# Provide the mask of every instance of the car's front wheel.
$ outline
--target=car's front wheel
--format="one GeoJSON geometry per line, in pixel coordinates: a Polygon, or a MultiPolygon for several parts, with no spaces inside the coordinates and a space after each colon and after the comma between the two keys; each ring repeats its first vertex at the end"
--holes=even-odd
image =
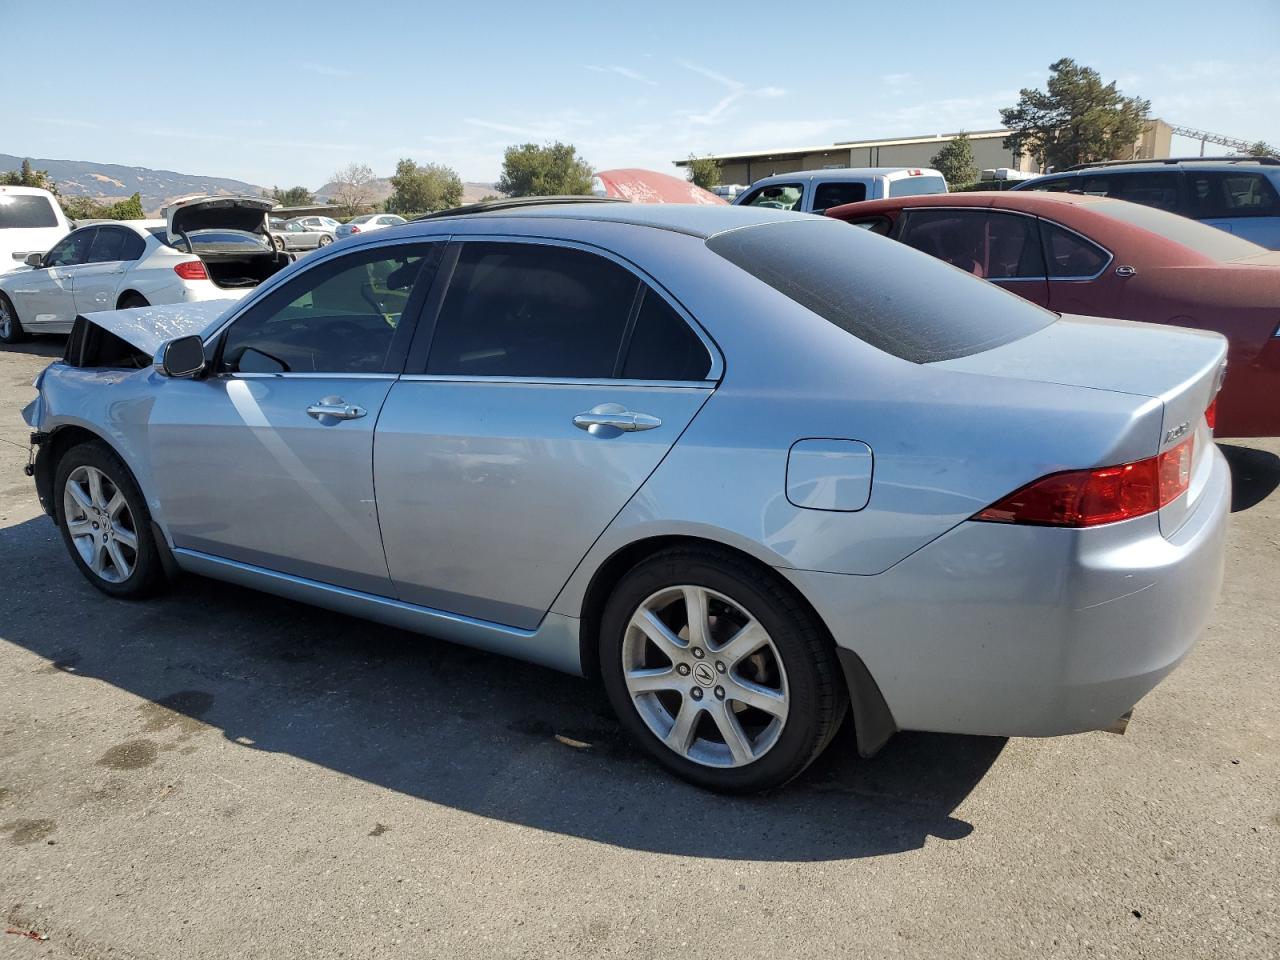
{"type": "Polygon", "coordinates": [[[600,637],[601,667],[606,690],[624,728],[665,767],[699,786],[724,792],[745,793],[777,787],[794,778],[816,758],[833,736],[847,708],[847,696],[830,642],[814,616],[787,585],[770,572],[732,554],[701,548],[675,548],[660,552],[637,566],[621,580],[606,606],[600,637]]]}
{"type": "Polygon", "coordinates": [[[164,583],[163,565],[151,531],[150,516],[143,496],[125,465],[105,444],[96,441],[79,445],[66,452],[59,462],[55,478],[55,509],[57,522],[72,559],[91,584],[113,597],[135,598],[151,594],[164,583]]]}
{"type": "Polygon", "coordinates": [[[8,344],[16,344],[26,339],[26,334],[11,301],[5,294],[0,293],[0,342],[8,344]]]}

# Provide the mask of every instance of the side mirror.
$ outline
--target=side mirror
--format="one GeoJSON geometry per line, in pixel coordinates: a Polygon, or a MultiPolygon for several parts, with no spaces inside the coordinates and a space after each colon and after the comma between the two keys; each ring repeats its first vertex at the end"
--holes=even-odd
{"type": "Polygon", "coordinates": [[[169,341],[162,346],[156,358],[154,366],[158,372],[167,377],[176,378],[191,378],[202,372],[206,365],[203,340],[197,335],[189,335],[169,341]]]}
{"type": "Polygon", "coordinates": [[[44,253],[29,253],[26,257],[24,262],[29,266],[33,268],[39,268],[43,266],[44,253]]]}

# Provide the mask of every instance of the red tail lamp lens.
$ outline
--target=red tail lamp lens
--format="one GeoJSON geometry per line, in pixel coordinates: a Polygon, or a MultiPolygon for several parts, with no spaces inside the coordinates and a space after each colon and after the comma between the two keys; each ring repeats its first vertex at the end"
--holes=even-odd
{"type": "Polygon", "coordinates": [[[1206,409],[1204,414],[1207,425],[1211,430],[1216,428],[1216,408],[1218,399],[1215,395],[1214,399],[1206,409]]]}
{"type": "Polygon", "coordinates": [[[1071,527],[1088,527],[1125,520],[1155,512],[1185,493],[1189,486],[1194,448],[1194,436],[1155,457],[1116,466],[1053,474],[1029,484],[976,514],[973,519],[981,521],[1071,527]]]}
{"type": "Polygon", "coordinates": [[[185,280],[204,280],[208,279],[208,275],[204,263],[198,260],[179,263],[174,266],[174,272],[180,277],[185,280]]]}

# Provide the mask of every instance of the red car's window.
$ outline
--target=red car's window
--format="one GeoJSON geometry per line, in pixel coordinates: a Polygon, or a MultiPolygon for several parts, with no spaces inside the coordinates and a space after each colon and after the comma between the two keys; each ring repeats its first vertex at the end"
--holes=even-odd
{"type": "Polygon", "coordinates": [[[1043,278],[1046,272],[1035,220],[1023,215],[983,210],[920,210],[907,212],[898,240],[977,276],[992,280],[1043,278]]]}
{"type": "Polygon", "coordinates": [[[1048,275],[1052,279],[1092,279],[1100,274],[1111,258],[1109,253],[1081,236],[1054,223],[1041,220],[1041,227],[1044,249],[1047,256],[1048,275]]]}

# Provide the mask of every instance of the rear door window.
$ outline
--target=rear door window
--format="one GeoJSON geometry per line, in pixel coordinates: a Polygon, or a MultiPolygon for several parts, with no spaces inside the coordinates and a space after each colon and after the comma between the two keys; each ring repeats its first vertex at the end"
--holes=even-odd
{"type": "Polygon", "coordinates": [[[750,193],[741,205],[762,207],[771,209],[800,210],[804,190],[803,183],[798,183],[768,185],[757,189],[750,193]]]}
{"type": "MultiPolygon", "coordinates": [[[[128,255],[133,246],[128,243],[130,232],[122,228],[108,227],[99,227],[89,250],[87,262],[94,263],[113,262],[136,259],[136,252],[133,256],[128,255]]],[[[141,239],[133,235],[140,243],[141,239]]]]}
{"type": "Polygon", "coordinates": [[[849,203],[865,201],[867,194],[867,187],[865,183],[855,182],[829,182],[817,184],[814,191],[812,211],[818,213],[830,208],[849,203]]]}
{"type": "Polygon", "coordinates": [[[1095,174],[1087,174],[1080,177],[1081,191],[1087,195],[1106,196],[1170,212],[1180,212],[1179,188],[1181,174],[1175,171],[1135,172],[1113,171],[1095,174]]]}
{"type": "Polygon", "coordinates": [[[1047,178],[1038,178],[1032,181],[1023,189],[1040,192],[1069,192],[1081,190],[1079,178],[1073,177],[1047,178]]]}
{"type": "Polygon", "coordinates": [[[1081,236],[1050,221],[1041,220],[1040,225],[1044,251],[1046,256],[1049,278],[1057,280],[1077,280],[1092,279],[1099,275],[1111,259],[1111,255],[1104,249],[1081,236]]]}
{"type": "Polygon", "coordinates": [[[580,250],[547,244],[471,241],[463,243],[432,337],[426,373],[453,376],[596,379],[613,377],[627,325],[639,288],[638,278],[612,260],[580,250]]]}
{"type": "Polygon", "coordinates": [[[907,212],[898,240],[977,276],[992,280],[1044,278],[1045,266],[1035,219],[1031,217],[982,209],[965,210],[918,210],[907,212]]]}

